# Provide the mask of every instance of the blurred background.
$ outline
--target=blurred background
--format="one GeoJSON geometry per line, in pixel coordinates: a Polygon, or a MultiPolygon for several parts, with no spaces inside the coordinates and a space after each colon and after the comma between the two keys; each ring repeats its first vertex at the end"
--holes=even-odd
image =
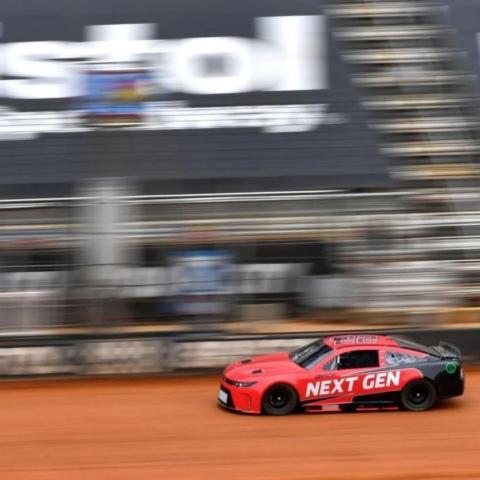
{"type": "Polygon", "coordinates": [[[69,373],[134,373],[218,366],[235,357],[297,345],[316,332],[366,329],[408,329],[412,331],[462,331],[466,340],[480,323],[480,215],[478,113],[480,3],[474,0],[329,0],[245,0],[228,5],[219,0],[130,0],[68,2],[27,0],[0,4],[0,169],[0,347],[1,375],[69,373]]]}

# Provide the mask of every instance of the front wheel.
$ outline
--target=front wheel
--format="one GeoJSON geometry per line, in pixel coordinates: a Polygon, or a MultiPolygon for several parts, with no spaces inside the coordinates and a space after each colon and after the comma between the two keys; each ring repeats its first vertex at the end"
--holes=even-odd
{"type": "Polygon", "coordinates": [[[264,412],[273,415],[286,415],[292,413],[298,404],[298,397],[296,391],[290,386],[282,384],[274,385],[267,390],[264,395],[262,401],[262,407],[264,412]]]}
{"type": "Polygon", "coordinates": [[[437,402],[437,393],[435,387],[428,380],[415,380],[406,385],[402,391],[401,394],[400,404],[403,409],[411,411],[422,411],[430,408],[437,402]]]}

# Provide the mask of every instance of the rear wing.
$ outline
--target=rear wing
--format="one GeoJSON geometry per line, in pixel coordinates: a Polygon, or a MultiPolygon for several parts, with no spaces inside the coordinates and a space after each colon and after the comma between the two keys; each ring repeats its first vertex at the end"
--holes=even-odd
{"type": "Polygon", "coordinates": [[[433,346],[431,347],[434,351],[440,355],[442,359],[452,359],[461,360],[461,351],[455,346],[446,342],[440,342],[438,346],[433,346]]]}

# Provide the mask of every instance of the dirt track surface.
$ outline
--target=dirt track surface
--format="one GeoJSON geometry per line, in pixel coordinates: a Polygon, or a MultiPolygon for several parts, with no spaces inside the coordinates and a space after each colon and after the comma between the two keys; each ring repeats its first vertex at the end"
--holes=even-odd
{"type": "Polygon", "coordinates": [[[464,398],[450,400],[432,411],[417,413],[392,411],[378,412],[299,414],[286,417],[246,416],[225,411],[216,406],[217,378],[137,380],[43,381],[21,383],[13,382],[0,385],[0,479],[22,479],[74,480],[119,479],[139,480],[148,479],[278,480],[289,479],[301,480],[418,479],[480,479],[480,371],[467,373],[467,389],[464,398]]]}

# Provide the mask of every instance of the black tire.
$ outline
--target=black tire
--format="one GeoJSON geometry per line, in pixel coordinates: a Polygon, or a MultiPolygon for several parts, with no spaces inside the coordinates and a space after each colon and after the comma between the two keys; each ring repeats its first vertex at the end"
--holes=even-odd
{"type": "Polygon", "coordinates": [[[353,404],[341,404],[340,403],[339,408],[342,412],[349,413],[355,412],[357,410],[357,406],[353,404]]]}
{"type": "Polygon", "coordinates": [[[292,413],[298,405],[298,396],[295,390],[290,386],[283,384],[277,384],[270,387],[265,393],[262,400],[262,408],[265,413],[272,415],[286,415],[292,413]]]}
{"type": "Polygon", "coordinates": [[[433,384],[426,380],[415,380],[405,386],[401,393],[400,404],[403,409],[410,411],[423,411],[432,407],[437,401],[437,393],[433,384]]]}

